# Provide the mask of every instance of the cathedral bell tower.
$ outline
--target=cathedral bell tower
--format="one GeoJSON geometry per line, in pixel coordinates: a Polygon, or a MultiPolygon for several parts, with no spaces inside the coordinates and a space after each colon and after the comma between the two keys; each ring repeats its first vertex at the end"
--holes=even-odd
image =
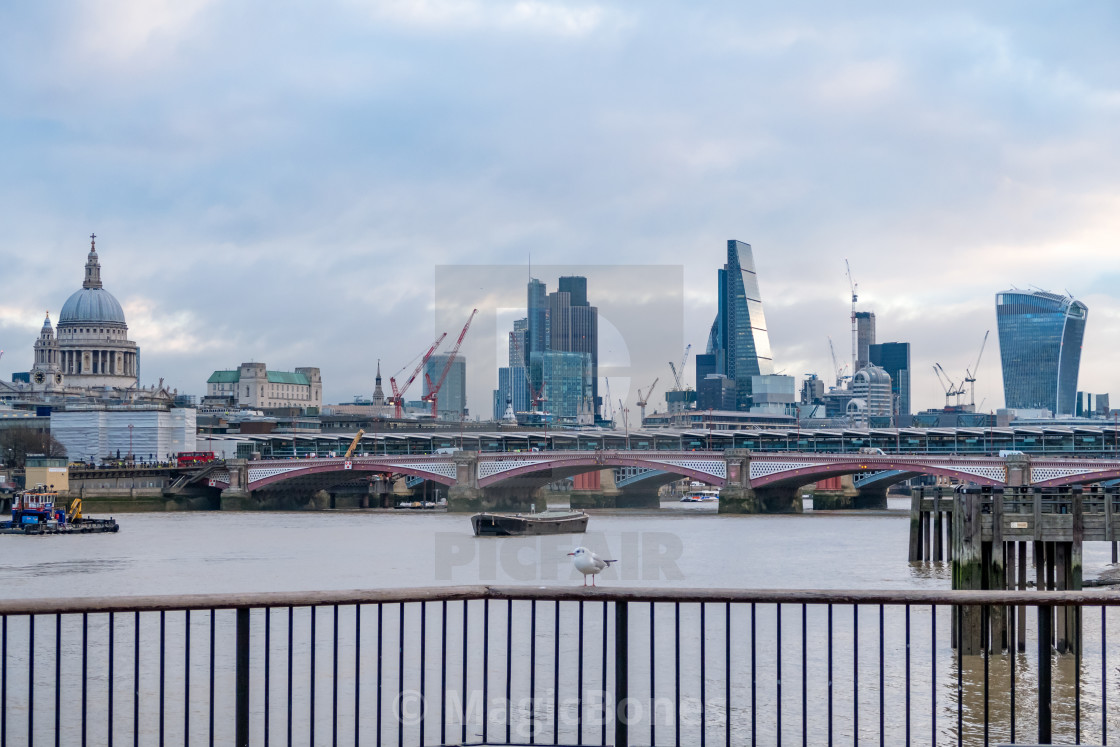
{"type": "Polygon", "coordinates": [[[30,374],[33,391],[53,391],[61,389],[63,378],[61,373],[59,348],[49,316],[47,312],[40,334],[34,345],[35,361],[30,374]]]}

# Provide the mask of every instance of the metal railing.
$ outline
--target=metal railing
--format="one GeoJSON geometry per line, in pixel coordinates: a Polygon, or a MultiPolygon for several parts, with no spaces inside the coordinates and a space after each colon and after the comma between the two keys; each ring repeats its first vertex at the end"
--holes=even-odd
{"type": "Polygon", "coordinates": [[[0,744],[464,744],[621,745],[634,744],[983,744],[1020,741],[1106,742],[1120,725],[1117,707],[1119,618],[1108,609],[1120,604],[1120,595],[1101,592],[824,591],[466,587],[368,591],[0,601],[0,744]],[[1035,608],[1027,652],[957,657],[951,643],[968,607],[1026,606],[1035,608]],[[1083,630],[1080,647],[1064,656],[1053,652],[1053,615],[1061,607],[1074,607],[1083,630]]]}

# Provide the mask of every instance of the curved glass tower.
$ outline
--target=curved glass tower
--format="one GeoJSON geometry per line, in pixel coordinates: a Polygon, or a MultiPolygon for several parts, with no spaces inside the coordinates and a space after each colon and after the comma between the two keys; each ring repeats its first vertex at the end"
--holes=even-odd
{"type": "Polygon", "coordinates": [[[1039,291],[1032,292],[1009,290],[996,294],[996,307],[1006,407],[1020,409],[1049,409],[1054,415],[1074,413],[1081,350],[1087,316],[1087,306],[1067,296],[1039,291]]]}
{"type": "Polygon", "coordinates": [[[727,242],[727,263],[718,272],[718,311],[709,336],[706,354],[714,355],[716,372],[735,382],[737,409],[746,410],[751,406],[752,376],[773,374],[772,356],[751,245],[734,239],[727,242]]]}

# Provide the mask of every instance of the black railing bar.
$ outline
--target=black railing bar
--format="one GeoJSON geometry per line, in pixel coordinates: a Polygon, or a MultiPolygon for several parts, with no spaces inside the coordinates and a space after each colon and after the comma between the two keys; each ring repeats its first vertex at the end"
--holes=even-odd
{"type": "MultiPolygon", "coordinates": [[[[604,694],[608,692],[608,647],[609,643],[608,639],[609,629],[608,602],[602,602],[602,609],[602,691],[604,694]]],[[[601,745],[607,745],[607,718],[601,719],[601,745]]]]}
{"type": "Polygon", "coordinates": [[[584,648],[584,605],[582,599],[578,604],[577,610],[578,614],[577,635],[577,684],[576,711],[577,745],[583,745],[583,724],[584,666],[585,653],[584,648]]]}
{"type": "Polygon", "coordinates": [[[85,747],[87,740],[87,712],[88,670],[88,615],[83,613],[82,620],[82,662],[81,685],[81,746],[85,747]]]}
{"type": "MultiPolygon", "coordinates": [[[[399,609],[398,634],[398,699],[402,699],[404,695],[404,689],[405,667],[404,668],[405,655],[406,605],[400,602],[399,609]]],[[[398,747],[403,747],[404,731],[403,725],[399,725],[397,733],[398,741],[398,747]]],[[[314,745],[314,739],[310,743],[314,745]]]]}
{"type": "MultiPolygon", "coordinates": [[[[361,605],[354,605],[354,612],[354,734],[354,741],[355,747],[359,746],[360,728],[361,698],[361,614],[361,605]]],[[[444,634],[446,637],[446,602],[444,602],[444,634]]],[[[446,646],[443,657],[446,661],[446,646]]],[[[446,681],[444,685],[446,691],[446,681]]]]}
{"type": "MultiPolygon", "coordinates": [[[[706,641],[707,637],[706,626],[706,604],[701,603],[699,607],[700,619],[700,654],[699,658],[700,674],[700,743],[701,747],[706,747],[706,641]]],[[[604,692],[607,685],[604,681],[604,692]]]]}
{"type": "MultiPolygon", "coordinates": [[[[183,744],[189,744],[190,729],[189,727],[190,705],[190,617],[191,613],[188,609],[184,614],[184,703],[183,744]]],[[[268,713],[267,683],[265,693],[265,712],[268,713]]],[[[265,747],[268,745],[267,734],[267,722],[266,720],[265,741],[265,747]]],[[[266,659],[266,674],[267,672],[267,657],[266,659]]]]}
{"type": "Polygon", "coordinates": [[[308,685],[309,715],[308,719],[309,737],[309,744],[315,745],[316,685],[316,648],[317,634],[316,630],[317,612],[318,607],[311,607],[310,612],[309,647],[309,678],[308,685]]]}
{"type": "Polygon", "coordinates": [[[140,611],[134,611],[134,642],[133,661],[134,665],[133,672],[133,747],[139,745],[139,723],[140,701],[140,625],[141,615],[140,611]]]}
{"type": "MultiPolygon", "coordinates": [[[[107,747],[112,747],[113,743],[114,709],[114,681],[115,615],[110,612],[108,622],[107,690],[107,747]]],[[[3,744],[3,739],[0,739],[0,744],[3,744]]]]}
{"type": "Polygon", "coordinates": [[[293,685],[294,615],[294,607],[288,607],[287,636],[287,707],[286,734],[287,740],[286,744],[290,747],[293,740],[293,706],[294,700],[293,685]]]}
{"type": "Polygon", "coordinates": [[[751,602],[763,604],[924,605],[1023,605],[1120,606],[1120,595],[1105,588],[1079,591],[954,590],[808,590],[786,589],[729,589],[485,586],[470,586],[367,590],[146,596],[19,599],[0,600],[0,615],[71,614],[89,613],[167,611],[285,607],[312,607],[374,603],[404,603],[443,600],[510,600],[679,602],[684,603],[715,602],[751,602]]]}
{"type": "MultiPolygon", "coordinates": [[[[211,609],[209,617],[209,668],[208,711],[208,745],[213,747],[215,740],[215,677],[216,639],[215,610],[211,609]]],[[[292,649],[290,637],[289,639],[289,656],[292,649]]],[[[291,720],[289,714],[289,745],[290,743],[290,726],[291,720]]],[[[290,709],[291,699],[289,686],[289,711],[290,709]]]]}
{"type": "Polygon", "coordinates": [[[61,681],[62,637],[61,633],[62,623],[62,615],[56,615],[55,632],[55,693],[54,704],[55,714],[54,723],[55,747],[60,747],[61,743],[61,681]]]}
{"type": "MultiPolygon", "coordinates": [[[[537,620],[536,601],[532,600],[530,604],[530,644],[529,667],[529,687],[530,707],[529,716],[530,720],[529,741],[531,745],[535,743],[537,729],[536,714],[536,652],[537,620]]],[[[441,742],[445,741],[441,732],[441,742]]]]}
{"type": "Polygon", "coordinates": [[[165,736],[165,708],[166,670],[166,611],[159,611],[159,656],[158,665],[159,677],[158,698],[159,718],[158,716],[159,730],[158,744],[163,747],[165,736]]]}
{"type": "Polygon", "coordinates": [[[1101,672],[1102,698],[1101,703],[1102,733],[1102,737],[1101,741],[1102,745],[1107,745],[1107,716],[1108,712],[1107,703],[1107,679],[1108,675],[1107,656],[1107,626],[1106,609],[1102,607],[1101,612],[1101,672]]]}
{"type": "Polygon", "coordinates": [[[777,747],[781,747],[782,731],[782,612],[782,604],[777,604],[776,609],[776,644],[775,648],[776,660],[776,727],[775,731],[777,747]]]}
{"type": "MultiPolygon", "coordinates": [[[[333,635],[332,646],[332,746],[337,747],[338,741],[338,690],[339,678],[338,674],[339,660],[338,654],[339,640],[338,636],[339,628],[339,605],[333,605],[332,631],[333,635]]],[[[266,708],[265,713],[269,713],[266,708]]]]}

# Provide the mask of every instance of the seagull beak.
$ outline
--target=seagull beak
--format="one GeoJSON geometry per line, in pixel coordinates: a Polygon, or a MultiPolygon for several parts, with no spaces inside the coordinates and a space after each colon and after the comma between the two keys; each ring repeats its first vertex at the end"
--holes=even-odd
{"type": "Polygon", "coordinates": [[[566,554],[569,556],[574,556],[575,554],[574,552],[570,552],[566,554]]]}

